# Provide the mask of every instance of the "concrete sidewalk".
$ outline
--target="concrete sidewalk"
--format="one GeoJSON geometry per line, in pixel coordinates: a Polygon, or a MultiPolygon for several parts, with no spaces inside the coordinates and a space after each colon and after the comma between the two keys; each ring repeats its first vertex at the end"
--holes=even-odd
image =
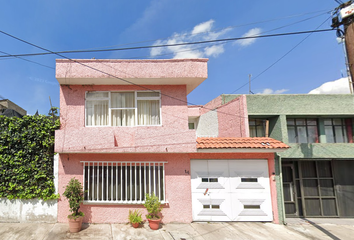
{"type": "Polygon", "coordinates": [[[169,239],[176,240],[192,239],[199,240],[208,239],[212,240],[235,239],[284,239],[288,240],[297,239],[354,239],[354,219],[341,220],[337,219],[326,221],[322,219],[308,219],[304,220],[298,219],[290,220],[287,226],[270,223],[248,222],[197,223],[185,224],[173,223],[162,225],[160,229],[156,231],[151,230],[146,223],[137,229],[132,228],[129,224],[83,224],[83,228],[81,232],[73,234],[68,232],[68,224],[64,223],[57,223],[53,224],[47,223],[0,223],[0,239],[8,240],[17,239],[53,240],[60,239],[145,239],[161,239],[165,240],[169,239]]]}

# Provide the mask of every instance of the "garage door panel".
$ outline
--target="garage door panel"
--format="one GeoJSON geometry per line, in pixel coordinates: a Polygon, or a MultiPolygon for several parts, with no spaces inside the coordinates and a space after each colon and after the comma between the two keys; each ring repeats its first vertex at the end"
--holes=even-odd
{"type": "Polygon", "coordinates": [[[192,186],[193,210],[193,220],[200,221],[272,221],[272,212],[268,171],[268,165],[267,160],[191,160],[192,173],[197,177],[191,179],[196,182],[192,186]],[[198,161],[198,164],[193,163],[198,161]]]}

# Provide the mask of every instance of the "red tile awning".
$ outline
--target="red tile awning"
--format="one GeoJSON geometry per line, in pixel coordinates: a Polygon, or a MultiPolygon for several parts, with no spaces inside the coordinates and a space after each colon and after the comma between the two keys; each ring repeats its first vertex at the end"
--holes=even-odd
{"type": "Polygon", "coordinates": [[[197,151],[210,150],[220,150],[218,151],[227,150],[237,150],[238,153],[244,150],[248,150],[248,152],[253,150],[257,152],[263,151],[268,152],[278,152],[286,150],[290,147],[289,146],[280,141],[267,137],[257,137],[251,138],[253,137],[243,138],[228,138],[212,137],[210,138],[206,137],[197,138],[197,151]]]}

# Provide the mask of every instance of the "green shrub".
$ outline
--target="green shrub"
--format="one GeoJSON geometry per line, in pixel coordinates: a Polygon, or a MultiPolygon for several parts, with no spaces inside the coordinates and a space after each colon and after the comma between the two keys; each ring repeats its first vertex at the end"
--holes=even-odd
{"type": "Polygon", "coordinates": [[[7,117],[0,115],[0,197],[4,197],[10,199],[28,199],[39,198],[45,200],[58,198],[58,194],[55,194],[53,168],[54,144],[54,131],[59,128],[59,120],[52,121],[53,119],[42,115],[36,116],[24,116],[23,118],[11,117],[7,117]]]}
{"type": "Polygon", "coordinates": [[[68,216],[68,218],[75,219],[81,216],[85,216],[83,212],[79,212],[80,204],[83,202],[84,198],[84,193],[82,185],[77,179],[73,178],[69,181],[69,182],[64,191],[63,196],[64,196],[68,199],[69,203],[70,212],[72,212],[72,214],[68,216]]]}
{"type": "Polygon", "coordinates": [[[131,210],[129,210],[129,216],[128,218],[131,223],[141,223],[142,221],[142,212],[141,214],[140,210],[137,210],[137,209],[133,211],[131,210]]]}
{"type": "Polygon", "coordinates": [[[160,219],[159,213],[161,212],[162,208],[161,203],[156,195],[153,192],[151,195],[147,193],[146,196],[145,204],[144,205],[148,212],[148,215],[145,216],[149,219],[160,219]]]}

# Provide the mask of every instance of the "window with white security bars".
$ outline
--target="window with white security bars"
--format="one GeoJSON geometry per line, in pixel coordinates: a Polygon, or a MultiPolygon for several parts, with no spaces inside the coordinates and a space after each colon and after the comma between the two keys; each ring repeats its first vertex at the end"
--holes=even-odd
{"type": "Polygon", "coordinates": [[[163,204],[166,202],[165,191],[165,166],[166,162],[103,162],[83,161],[84,168],[83,172],[84,180],[84,203],[103,203],[140,204],[144,203],[146,193],[155,194],[163,204]]]}

